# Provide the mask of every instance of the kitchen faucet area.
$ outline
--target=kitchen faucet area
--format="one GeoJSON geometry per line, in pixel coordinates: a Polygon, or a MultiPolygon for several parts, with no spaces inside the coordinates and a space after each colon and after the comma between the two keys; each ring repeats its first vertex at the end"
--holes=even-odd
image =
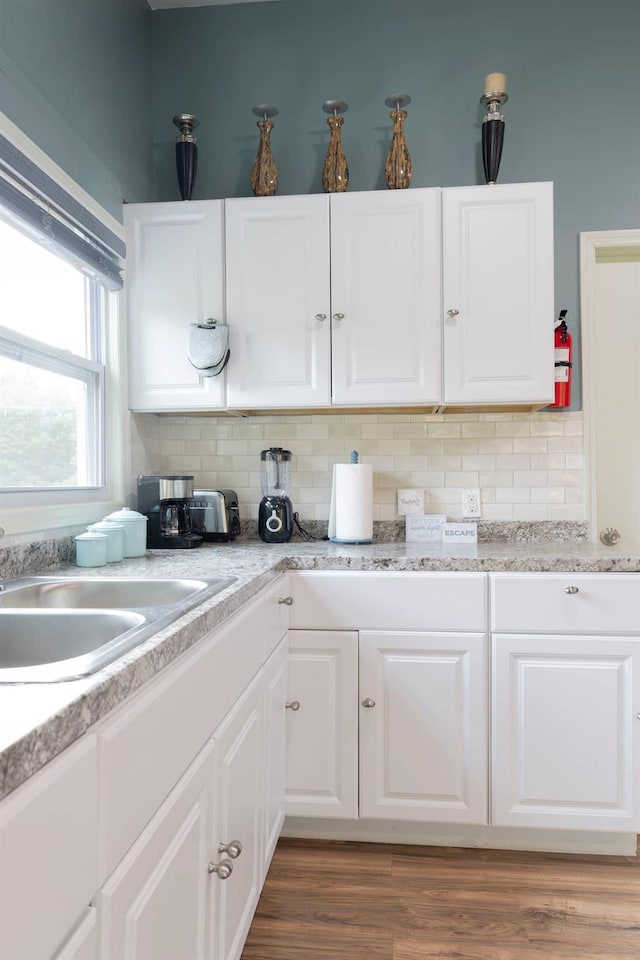
{"type": "Polygon", "coordinates": [[[639,955],[640,837],[640,388],[640,129],[636,121],[640,65],[640,6],[631,0],[569,0],[484,8],[474,1],[298,0],[6,0],[0,7],[0,778],[0,960],[618,960],[639,955]]]}

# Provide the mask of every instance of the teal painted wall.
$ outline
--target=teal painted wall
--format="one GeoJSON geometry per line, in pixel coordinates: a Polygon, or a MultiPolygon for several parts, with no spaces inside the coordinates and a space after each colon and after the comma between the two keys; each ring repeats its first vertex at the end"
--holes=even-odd
{"type": "MultiPolygon", "coordinates": [[[[275,2],[161,11],[152,13],[154,174],[156,200],[179,199],[175,176],[173,114],[192,111],[200,118],[198,179],[195,197],[250,196],[249,177],[258,139],[252,105],[269,101],[281,109],[271,140],[279,172],[281,194],[321,192],[320,173],[329,134],[321,104],[331,97],[349,102],[342,137],[350,169],[350,190],[385,189],[383,173],[391,126],[384,97],[403,90],[412,96],[406,130],[414,171],[413,187],[483,183],[479,149],[484,75],[498,70],[508,75],[509,101],[504,108],[507,124],[499,182],[553,180],[555,184],[556,263],[556,309],[569,308],[574,334],[579,332],[578,232],[640,226],[640,2],[636,0],[496,0],[488,6],[475,0],[392,0],[279,0],[275,2]]],[[[579,376],[573,405],[580,407],[579,376]]]]}
{"type": "Polygon", "coordinates": [[[153,199],[151,145],[151,13],[145,0],[0,0],[0,110],[112,214],[120,220],[122,199],[142,201],[153,199]]]}

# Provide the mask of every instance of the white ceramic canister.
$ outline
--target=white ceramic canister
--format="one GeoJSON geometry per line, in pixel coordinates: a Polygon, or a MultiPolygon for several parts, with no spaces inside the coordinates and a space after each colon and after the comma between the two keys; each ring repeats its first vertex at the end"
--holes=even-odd
{"type": "Polygon", "coordinates": [[[147,516],[129,508],[124,507],[120,510],[113,512],[102,519],[106,522],[111,522],[125,527],[124,558],[142,556],[146,553],[147,530],[147,516]]]}
{"type": "Polygon", "coordinates": [[[124,557],[125,541],[125,528],[124,524],[112,522],[112,521],[103,520],[87,526],[87,530],[101,533],[107,536],[108,540],[107,549],[107,563],[122,561],[124,557]]]}
{"type": "Polygon", "coordinates": [[[98,567],[107,564],[107,551],[108,539],[107,535],[96,531],[88,531],[75,537],[76,561],[76,566],[87,567],[98,567]]]}

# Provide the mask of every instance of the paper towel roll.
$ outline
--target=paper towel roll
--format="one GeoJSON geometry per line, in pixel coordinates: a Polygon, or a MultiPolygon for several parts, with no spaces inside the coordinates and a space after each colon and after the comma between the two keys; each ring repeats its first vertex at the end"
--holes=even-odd
{"type": "Polygon", "coordinates": [[[329,535],[332,539],[350,542],[361,542],[373,539],[373,465],[364,463],[334,464],[331,511],[329,535]]]}

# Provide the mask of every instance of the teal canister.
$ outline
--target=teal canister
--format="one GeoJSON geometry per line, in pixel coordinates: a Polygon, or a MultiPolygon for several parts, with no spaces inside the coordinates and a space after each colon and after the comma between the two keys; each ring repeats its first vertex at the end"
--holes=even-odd
{"type": "Polygon", "coordinates": [[[106,535],[108,539],[107,548],[107,563],[122,561],[124,557],[125,541],[125,528],[123,524],[103,520],[88,526],[87,530],[97,532],[106,535]]]}
{"type": "Polygon", "coordinates": [[[76,561],[76,566],[87,567],[98,567],[107,564],[107,548],[108,538],[105,534],[95,531],[88,531],[75,537],[76,561]]]}
{"type": "Polygon", "coordinates": [[[125,530],[124,547],[124,558],[143,556],[146,552],[147,534],[147,516],[129,508],[125,507],[104,517],[102,521],[113,523],[124,526],[125,530]]]}

